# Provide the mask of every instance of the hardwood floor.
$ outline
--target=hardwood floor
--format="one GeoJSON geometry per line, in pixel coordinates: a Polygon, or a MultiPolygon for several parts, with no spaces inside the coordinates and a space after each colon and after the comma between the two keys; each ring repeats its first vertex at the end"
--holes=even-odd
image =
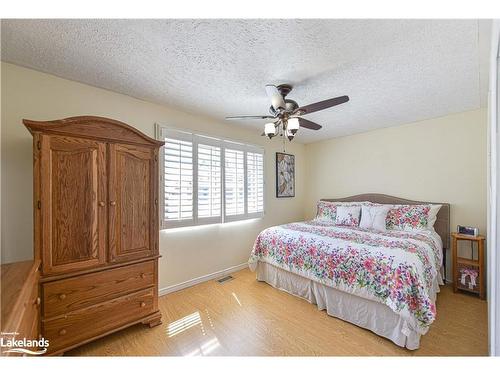
{"type": "Polygon", "coordinates": [[[410,356],[487,355],[487,303],[474,296],[463,294],[454,294],[450,285],[444,286],[438,297],[438,317],[427,334],[421,338],[421,349],[414,351],[405,350],[371,332],[327,315],[325,311],[319,311],[316,306],[255,280],[255,274],[246,269],[233,274],[234,280],[222,284],[210,281],[161,297],[159,303],[163,318],[163,325],[152,328],[140,325],[129,328],[70,351],[65,355],[120,356],[126,355],[153,356],[188,356],[211,355],[244,356],[346,356],[385,355],[410,356]]]}

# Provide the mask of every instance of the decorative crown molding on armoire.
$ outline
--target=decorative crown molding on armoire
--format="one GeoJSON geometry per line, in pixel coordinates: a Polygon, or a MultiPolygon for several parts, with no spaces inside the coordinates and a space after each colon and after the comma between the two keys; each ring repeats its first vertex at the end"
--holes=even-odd
{"type": "Polygon", "coordinates": [[[143,323],[152,327],[162,323],[158,304],[159,217],[158,212],[158,152],[163,143],[147,136],[127,124],[102,117],[82,116],[53,121],[22,120],[33,136],[34,176],[34,245],[35,259],[41,259],[40,291],[41,295],[41,335],[50,341],[48,354],[61,354],[70,349],[134,324],[143,323]]]}

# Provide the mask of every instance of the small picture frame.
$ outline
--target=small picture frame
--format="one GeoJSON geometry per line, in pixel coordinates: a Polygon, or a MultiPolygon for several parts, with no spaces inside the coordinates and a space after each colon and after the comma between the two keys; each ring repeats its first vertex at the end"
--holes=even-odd
{"type": "Polygon", "coordinates": [[[286,198],[295,197],[295,159],[294,155],[284,153],[276,152],[276,198],[286,198]]]}

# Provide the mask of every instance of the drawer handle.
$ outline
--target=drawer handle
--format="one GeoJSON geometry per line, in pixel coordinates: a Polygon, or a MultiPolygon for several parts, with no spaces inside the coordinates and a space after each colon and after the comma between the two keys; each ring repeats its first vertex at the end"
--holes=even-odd
{"type": "Polygon", "coordinates": [[[65,335],[67,333],[66,329],[62,329],[59,331],[59,335],[65,335]]]}
{"type": "Polygon", "coordinates": [[[145,273],[141,273],[140,276],[143,280],[144,279],[146,278],[146,274],[145,273]]]}
{"type": "Polygon", "coordinates": [[[99,201],[99,206],[104,207],[105,206],[105,202],[103,201],[99,201]]]}
{"type": "Polygon", "coordinates": [[[42,304],[41,303],[41,301],[40,297],[37,297],[35,300],[35,304],[38,305],[42,304]]]}
{"type": "Polygon", "coordinates": [[[115,206],[116,205],[116,201],[111,201],[110,204],[111,206],[115,206]]]}
{"type": "Polygon", "coordinates": [[[63,293],[59,295],[59,299],[61,300],[64,300],[66,297],[67,296],[63,293]]]}
{"type": "Polygon", "coordinates": [[[146,303],[145,302],[141,302],[140,306],[143,307],[147,306],[146,305],[146,303]]]}

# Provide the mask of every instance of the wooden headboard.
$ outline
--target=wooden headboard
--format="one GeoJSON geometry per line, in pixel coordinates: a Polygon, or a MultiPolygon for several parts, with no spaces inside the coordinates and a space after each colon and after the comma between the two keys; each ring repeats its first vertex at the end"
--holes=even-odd
{"type": "Polygon", "coordinates": [[[426,202],[410,200],[382,194],[372,193],[367,193],[343,198],[331,199],[320,199],[324,201],[339,202],[357,202],[368,201],[381,204],[440,204],[442,206],[437,215],[437,219],[434,225],[435,230],[440,236],[442,240],[444,249],[449,249],[450,245],[450,204],[446,203],[426,202]]]}

